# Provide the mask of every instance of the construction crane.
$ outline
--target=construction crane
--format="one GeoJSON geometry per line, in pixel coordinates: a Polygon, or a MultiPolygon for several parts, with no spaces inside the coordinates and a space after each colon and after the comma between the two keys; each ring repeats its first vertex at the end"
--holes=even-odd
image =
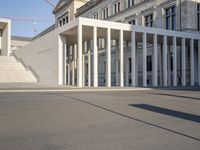
{"type": "Polygon", "coordinates": [[[40,23],[54,23],[54,20],[42,19],[27,18],[21,17],[3,17],[1,18],[10,19],[11,21],[22,22],[28,22],[33,23],[34,27],[33,32],[34,34],[37,33],[37,24],[40,23]]]}
{"type": "Polygon", "coordinates": [[[44,1],[54,8],[55,6],[55,5],[52,1],[48,0],[44,0],[44,1]]]}

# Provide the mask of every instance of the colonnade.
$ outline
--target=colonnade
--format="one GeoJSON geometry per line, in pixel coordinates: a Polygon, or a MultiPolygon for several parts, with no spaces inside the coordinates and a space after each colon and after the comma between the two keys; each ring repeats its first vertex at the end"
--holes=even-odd
{"type": "MultiPolygon", "coordinates": [[[[189,64],[190,74],[189,85],[194,87],[195,83],[195,49],[198,56],[197,62],[198,74],[197,72],[198,79],[198,83],[200,86],[200,40],[185,37],[181,37],[162,34],[155,34],[144,32],[138,32],[134,31],[130,31],[131,51],[131,86],[133,87],[138,86],[138,77],[137,46],[137,42],[143,43],[142,44],[142,86],[147,88],[147,52],[148,36],[151,35],[152,39],[152,86],[156,87],[158,86],[171,86],[169,79],[169,62],[168,55],[169,45],[169,41],[172,41],[173,68],[172,72],[173,76],[173,86],[178,86],[177,73],[177,47],[179,46],[181,49],[181,61],[180,65],[181,79],[181,85],[184,86],[188,85],[186,81],[187,81],[186,69],[186,47],[189,48],[190,53],[189,64]],[[142,35],[142,40],[138,41],[136,34],[142,35]],[[158,74],[160,74],[160,85],[158,83],[158,74]],[[159,61],[161,64],[160,68],[158,68],[159,61]],[[181,41],[178,46],[178,41],[181,41]],[[157,60],[160,56],[160,61],[157,60]],[[161,48],[157,49],[159,45],[161,48]],[[189,45],[187,44],[189,40],[189,45]]],[[[67,68],[67,85],[75,86],[75,82],[78,87],[83,87],[86,85],[85,80],[85,72],[86,68],[88,77],[87,86],[98,87],[98,47],[97,40],[98,36],[97,33],[98,27],[93,25],[92,30],[92,39],[88,42],[83,41],[84,37],[82,30],[83,26],[78,24],[77,31],[77,43],[68,47],[72,52],[72,56],[68,55],[67,68]],[[87,68],[85,66],[86,56],[87,58],[87,68]]],[[[129,86],[128,59],[128,46],[124,46],[124,31],[121,29],[119,29],[118,42],[119,58],[119,87],[129,86]]],[[[111,27],[106,29],[106,46],[105,50],[106,58],[106,71],[105,73],[106,87],[112,87],[111,68],[112,70],[111,55],[112,50],[111,47],[111,27]]],[[[118,70],[116,73],[116,78],[118,78],[118,70]]]]}

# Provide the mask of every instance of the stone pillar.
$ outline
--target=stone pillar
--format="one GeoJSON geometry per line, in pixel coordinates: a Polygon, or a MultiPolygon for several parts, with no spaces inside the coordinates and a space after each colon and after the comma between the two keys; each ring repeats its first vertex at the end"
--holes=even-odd
{"type": "Polygon", "coordinates": [[[190,81],[191,86],[194,86],[194,39],[191,39],[190,42],[190,78],[191,76],[190,81]]]}
{"type": "Polygon", "coordinates": [[[126,48],[125,61],[125,85],[128,86],[129,86],[129,59],[128,55],[129,57],[128,52],[128,41],[126,41],[126,48]]]}
{"type": "Polygon", "coordinates": [[[152,78],[153,84],[153,86],[156,87],[158,86],[158,60],[157,62],[158,58],[158,54],[156,53],[158,53],[157,42],[157,36],[155,33],[153,36],[153,59],[152,57],[153,60],[153,64],[152,62],[153,68],[152,66],[153,72],[152,78]]]}
{"type": "Polygon", "coordinates": [[[181,55],[181,64],[182,64],[181,69],[182,71],[181,70],[182,74],[182,86],[186,86],[186,52],[185,41],[186,43],[185,38],[182,38],[182,43],[181,50],[182,48],[181,55]]]}
{"type": "Polygon", "coordinates": [[[177,48],[176,37],[173,37],[173,86],[177,86],[177,48]]]}
{"type": "Polygon", "coordinates": [[[78,58],[77,62],[78,60],[77,73],[77,83],[78,87],[82,87],[83,86],[82,83],[83,83],[82,80],[82,26],[83,25],[79,24],[77,30],[77,42],[78,54],[78,58]]]}
{"type": "Polygon", "coordinates": [[[107,30],[107,42],[106,57],[106,85],[107,87],[111,87],[111,30],[109,27],[107,30]]]}
{"type": "Polygon", "coordinates": [[[145,33],[143,33],[143,86],[146,87],[147,85],[147,34],[145,33]]]}
{"type": "Polygon", "coordinates": [[[73,46],[72,49],[72,86],[75,86],[75,50],[73,46]]]}
{"type": "Polygon", "coordinates": [[[200,85],[200,40],[198,40],[198,75],[199,87],[200,85]]]}
{"type": "Polygon", "coordinates": [[[70,86],[70,82],[72,82],[70,80],[71,76],[70,72],[71,74],[70,70],[71,72],[71,66],[70,68],[71,61],[70,54],[71,46],[69,46],[67,52],[68,50],[68,66],[67,64],[68,68],[68,71],[67,69],[68,73],[68,80],[67,85],[70,86]]]}
{"type": "Polygon", "coordinates": [[[90,47],[88,47],[88,87],[92,86],[91,85],[91,42],[88,42],[88,45],[90,45],[90,47]]]}
{"type": "Polygon", "coordinates": [[[165,88],[167,85],[168,87],[167,80],[167,52],[168,48],[167,43],[167,37],[168,36],[164,35],[163,40],[163,80],[165,88]]]}
{"type": "Polygon", "coordinates": [[[120,35],[119,40],[120,38],[119,43],[120,57],[120,87],[123,87],[124,85],[124,56],[123,41],[123,30],[120,30],[120,35]]]}
{"type": "Polygon", "coordinates": [[[118,51],[119,47],[119,43],[120,42],[116,41],[116,86],[119,86],[119,55],[118,51]]]}
{"type": "Polygon", "coordinates": [[[98,55],[97,40],[97,28],[95,25],[93,28],[93,85],[94,87],[98,87],[98,55]]]}
{"type": "Polygon", "coordinates": [[[135,33],[136,35],[135,31],[132,31],[131,36],[131,59],[132,63],[131,61],[132,67],[131,65],[132,69],[131,67],[131,73],[132,87],[135,87],[136,85],[136,75],[135,77],[136,73],[136,42],[135,33]]]}

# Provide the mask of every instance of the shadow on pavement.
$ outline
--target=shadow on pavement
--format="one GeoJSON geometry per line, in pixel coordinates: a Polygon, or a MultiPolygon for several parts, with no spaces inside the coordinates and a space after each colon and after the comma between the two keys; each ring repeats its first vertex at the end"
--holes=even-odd
{"type": "Polygon", "coordinates": [[[148,125],[164,130],[169,132],[183,136],[197,141],[200,142],[200,139],[186,134],[176,131],[173,130],[168,128],[157,125],[143,120],[136,118],[123,114],[119,112],[117,112],[113,110],[106,108],[102,106],[100,106],[96,104],[94,104],[90,102],[77,98],[67,95],[52,93],[48,93],[54,95],[61,97],[63,97],[71,99],[75,101],[81,102],[94,107],[101,109],[105,111],[110,112],[116,115],[132,120],[148,125]]]}
{"type": "Polygon", "coordinates": [[[151,105],[147,104],[130,104],[130,106],[136,107],[142,109],[143,109],[154,112],[170,116],[186,120],[195,122],[200,123],[200,117],[199,115],[191,114],[183,112],[181,112],[169,109],[164,108],[151,105]]]}
{"type": "Polygon", "coordinates": [[[147,93],[149,94],[156,95],[167,96],[171,97],[182,98],[196,100],[200,100],[200,98],[192,97],[188,96],[176,95],[172,94],[158,93],[147,93]]]}

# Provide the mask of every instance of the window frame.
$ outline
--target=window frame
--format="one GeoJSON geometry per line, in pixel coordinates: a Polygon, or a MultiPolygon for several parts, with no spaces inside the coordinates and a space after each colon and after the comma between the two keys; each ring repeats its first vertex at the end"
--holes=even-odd
{"type": "Polygon", "coordinates": [[[154,15],[155,14],[151,13],[149,14],[145,16],[144,15],[145,26],[148,27],[153,27],[154,19],[154,15]]]}
{"type": "Polygon", "coordinates": [[[121,10],[121,2],[119,1],[117,1],[113,3],[113,15],[119,13],[121,10]]]}
{"type": "Polygon", "coordinates": [[[165,29],[170,30],[176,30],[176,9],[177,9],[175,5],[171,5],[171,6],[164,8],[165,12],[165,29]]]}

